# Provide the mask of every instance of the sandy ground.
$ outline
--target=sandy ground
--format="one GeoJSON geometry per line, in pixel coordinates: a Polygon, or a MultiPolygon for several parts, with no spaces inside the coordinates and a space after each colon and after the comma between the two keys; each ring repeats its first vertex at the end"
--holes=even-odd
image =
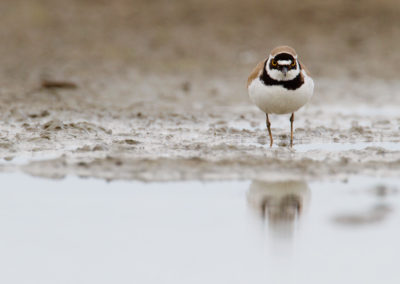
{"type": "Polygon", "coordinates": [[[400,54],[394,51],[400,40],[400,5],[394,1],[363,1],[352,4],[347,1],[306,1],[300,6],[294,1],[287,1],[283,10],[281,1],[259,3],[255,1],[133,1],[43,1],[2,2],[0,11],[4,24],[0,29],[2,41],[0,48],[0,156],[4,159],[0,166],[1,171],[22,171],[34,175],[56,178],[72,175],[110,179],[137,179],[149,181],[161,181],[195,179],[276,179],[298,177],[313,179],[338,178],[345,179],[352,175],[397,176],[400,169],[400,84],[397,79],[400,54]],[[296,114],[295,148],[288,149],[289,116],[272,116],[272,124],[276,145],[269,149],[263,113],[250,103],[245,86],[247,75],[255,64],[274,46],[283,43],[293,45],[314,75],[316,86],[315,95],[310,103],[296,114]],[[73,82],[77,88],[40,88],[43,79],[73,82]]]}

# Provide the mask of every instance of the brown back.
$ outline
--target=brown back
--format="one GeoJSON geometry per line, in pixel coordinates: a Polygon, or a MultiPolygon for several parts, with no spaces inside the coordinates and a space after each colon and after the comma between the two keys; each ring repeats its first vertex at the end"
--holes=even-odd
{"type": "Polygon", "coordinates": [[[306,74],[309,76],[311,76],[311,74],[306,66],[299,60],[298,61],[302,69],[305,70],[306,74]]]}
{"type": "Polygon", "coordinates": [[[259,77],[264,67],[264,66],[266,59],[263,59],[265,60],[259,62],[255,68],[253,70],[248,78],[247,83],[247,88],[255,78],[259,77]]]}

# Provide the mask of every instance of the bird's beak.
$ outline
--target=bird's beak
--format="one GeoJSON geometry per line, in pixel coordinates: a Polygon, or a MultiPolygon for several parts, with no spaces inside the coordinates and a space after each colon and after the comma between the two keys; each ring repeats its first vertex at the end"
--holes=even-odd
{"type": "Polygon", "coordinates": [[[285,77],[286,77],[288,71],[288,67],[285,66],[281,68],[283,69],[281,70],[285,77]]]}

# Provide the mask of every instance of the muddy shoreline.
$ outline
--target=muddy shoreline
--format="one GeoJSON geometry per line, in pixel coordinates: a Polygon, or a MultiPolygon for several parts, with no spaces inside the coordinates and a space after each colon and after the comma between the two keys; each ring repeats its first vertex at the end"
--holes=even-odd
{"type": "MultiPolygon", "coordinates": [[[[398,130],[400,121],[396,109],[384,106],[377,110],[369,106],[349,108],[341,104],[325,104],[318,98],[297,114],[295,124],[295,145],[293,149],[288,148],[289,121],[287,116],[272,116],[272,127],[276,145],[269,149],[263,114],[245,98],[241,104],[222,107],[214,100],[200,101],[197,109],[183,108],[167,97],[157,101],[157,110],[164,108],[160,114],[154,111],[154,102],[140,108],[136,107],[102,109],[82,107],[78,96],[75,108],[38,106],[34,112],[32,104],[29,111],[20,107],[16,112],[10,112],[1,125],[2,133],[1,155],[5,159],[2,165],[3,170],[20,170],[33,175],[55,178],[71,175],[109,179],[136,179],[148,181],[188,180],[197,179],[207,180],[252,179],[260,178],[279,179],[303,177],[312,180],[335,178],[345,179],[353,175],[396,176],[400,168],[400,134],[398,130]],[[77,111],[78,106],[83,108],[82,112],[77,111]]],[[[78,91],[67,91],[57,94],[61,96],[69,96],[69,104],[73,102],[71,94],[78,91]]],[[[54,94],[44,92],[35,96],[45,100],[54,94]]],[[[63,104],[63,101],[55,100],[54,105],[63,104]]]]}

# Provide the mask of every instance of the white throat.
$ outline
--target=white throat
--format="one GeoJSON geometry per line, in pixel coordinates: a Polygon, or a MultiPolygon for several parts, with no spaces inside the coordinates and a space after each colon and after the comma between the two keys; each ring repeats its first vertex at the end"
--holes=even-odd
{"type": "MultiPolygon", "coordinates": [[[[290,70],[285,74],[279,70],[275,69],[270,69],[270,62],[273,57],[271,55],[267,61],[265,68],[268,75],[273,79],[279,81],[289,81],[295,79],[300,73],[300,68],[298,63],[296,60],[296,68],[290,70]]],[[[281,60],[277,62],[280,63],[281,63],[282,60],[281,60]]]]}

